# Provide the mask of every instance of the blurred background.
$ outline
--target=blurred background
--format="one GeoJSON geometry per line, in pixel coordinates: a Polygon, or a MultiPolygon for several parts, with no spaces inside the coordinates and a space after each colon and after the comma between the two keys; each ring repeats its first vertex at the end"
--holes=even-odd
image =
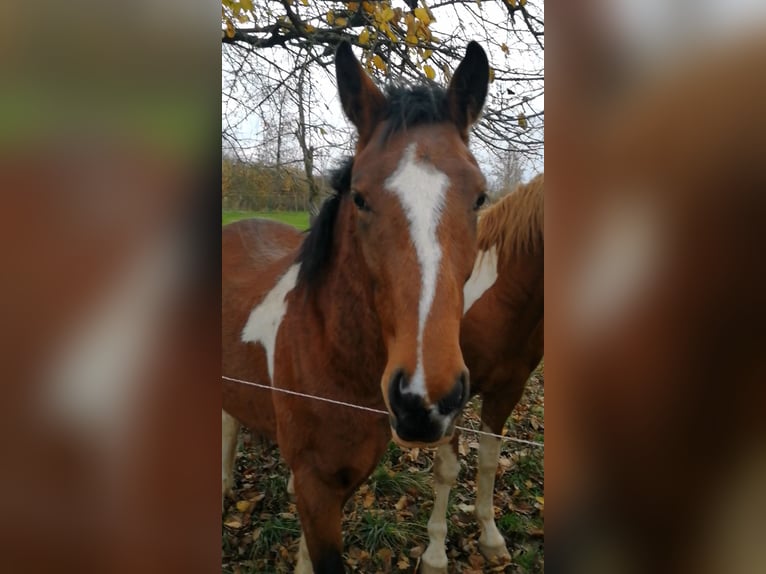
{"type": "Polygon", "coordinates": [[[766,54],[764,4],[756,2],[614,2],[548,3],[546,170],[547,174],[546,333],[547,398],[546,475],[548,565],[578,572],[766,572],[766,517],[765,368],[764,360],[766,287],[763,261],[766,215],[766,116],[766,54]]]}
{"type": "Polygon", "coordinates": [[[0,572],[209,572],[218,568],[218,502],[204,497],[206,480],[215,492],[217,479],[219,390],[218,199],[220,33],[218,8],[202,2],[74,2],[4,3],[0,11],[0,190],[1,299],[0,402],[0,572]]]}

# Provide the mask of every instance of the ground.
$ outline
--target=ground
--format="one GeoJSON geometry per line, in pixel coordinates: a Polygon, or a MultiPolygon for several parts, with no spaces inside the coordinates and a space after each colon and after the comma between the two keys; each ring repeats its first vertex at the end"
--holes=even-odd
{"type": "MultiPolygon", "coordinates": [[[[383,459],[373,474],[346,505],[343,522],[345,561],[350,571],[356,573],[416,572],[420,556],[427,545],[427,522],[433,505],[431,468],[434,452],[424,449],[404,450],[391,443],[383,459]]],[[[542,573],[544,568],[543,547],[543,448],[504,441],[498,467],[495,490],[496,519],[513,558],[509,566],[496,566],[486,563],[478,550],[479,530],[473,515],[478,439],[475,434],[464,433],[460,443],[460,474],[450,499],[447,546],[451,573],[478,574],[483,572],[542,573]]],[[[289,471],[279,456],[277,447],[263,444],[242,430],[240,449],[237,456],[234,499],[227,502],[224,518],[222,549],[223,573],[249,574],[284,573],[293,571],[300,533],[295,505],[286,491],[289,471]]],[[[532,376],[520,404],[514,410],[506,426],[507,436],[543,442],[544,412],[543,372],[541,367],[532,376]]],[[[468,404],[462,427],[478,428],[478,398],[468,404]]]]}
{"type": "Polygon", "coordinates": [[[257,217],[271,219],[283,222],[294,226],[301,230],[307,229],[309,224],[309,215],[307,211],[287,212],[281,212],[243,211],[223,210],[222,215],[222,224],[224,225],[238,220],[257,217]]]}

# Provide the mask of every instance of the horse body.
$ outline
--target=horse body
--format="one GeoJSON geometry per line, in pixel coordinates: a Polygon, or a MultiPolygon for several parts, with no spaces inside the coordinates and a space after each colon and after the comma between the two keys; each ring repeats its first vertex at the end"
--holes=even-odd
{"type": "MultiPolygon", "coordinates": [[[[466,286],[466,312],[461,325],[461,349],[471,374],[472,393],[482,396],[481,417],[484,431],[501,434],[505,422],[522,395],[528,377],[540,362],[543,352],[544,275],[543,270],[543,175],[526,184],[488,210],[479,223],[479,254],[471,281],[466,286]]],[[[446,515],[449,492],[459,472],[456,435],[450,445],[439,446],[434,465],[434,509],[428,526],[430,542],[421,567],[423,574],[447,572],[446,537],[446,515]]],[[[510,559],[505,543],[494,522],[493,498],[494,482],[500,448],[500,439],[481,434],[478,465],[476,515],[481,528],[480,549],[488,559],[510,559]]]]}
{"type": "MultiPolygon", "coordinates": [[[[302,234],[290,226],[266,220],[254,219],[233,223],[224,227],[222,237],[222,251],[223,265],[228,271],[222,275],[222,364],[228,376],[269,385],[271,377],[268,370],[267,349],[262,345],[250,345],[242,339],[242,334],[252,309],[257,309],[293,261],[298,247],[302,240],[302,234]]],[[[223,408],[228,413],[253,430],[272,440],[276,440],[276,421],[269,391],[241,385],[224,380],[222,391],[223,408]]]]}
{"type": "Polygon", "coordinates": [[[374,469],[392,435],[401,444],[436,445],[450,441],[458,415],[468,398],[468,378],[459,343],[463,283],[470,274],[476,254],[476,210],[483,201],[484,179],[466,145],[468,128],[476,120],[486,94],[489,70],[485,53],[473,42],[446,90],[403,88],[384,96],[367,77],[346,43],[337,50],[336,62],[341,103],[359,133],[356,156],[336,174],[336,194],[327,201],[302,243],[300,234],[269,222],[236,223],[224,230],[223,311],[223,374],[310,396],[273,392],[223,379],[223,492],[229,485],[239,422],[275,441],[292,471],[302,530],[297,572],[343,573],[341,520],[343,504],[374,469]],[[315,396],[388,411],[389,416],[315,400],[315,396]]]}

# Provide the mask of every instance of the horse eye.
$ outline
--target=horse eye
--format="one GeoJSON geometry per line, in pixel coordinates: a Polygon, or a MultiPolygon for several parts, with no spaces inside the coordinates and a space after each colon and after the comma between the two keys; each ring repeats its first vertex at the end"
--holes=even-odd
{"type": "Polygon", "coordinates": [[[354,192],[352,195],[352,199],[357,208],[361,211],[369,211],[369,207],[367,203],[364,199],[360,193],[354,192]]]}
{"type": "Polygon", "coordinates": [[[481,193],[476,200],[474,204],[474,210],[477,210],[481,208],[486,202],[488,198],[486,194],[487,193],[481,193]]]}

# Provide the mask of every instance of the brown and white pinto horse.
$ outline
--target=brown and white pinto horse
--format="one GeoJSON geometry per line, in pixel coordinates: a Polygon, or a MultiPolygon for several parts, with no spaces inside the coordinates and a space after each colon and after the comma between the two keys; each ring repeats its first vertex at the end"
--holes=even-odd
{"type": "MultiPolygon", "coordinates": [[[[464,358],[471,374],[471,393],[482,395],[481,417],[484,431],[500,434],[509,415],[521,396],[529,376],[543,356],[544,260],[543,237],[543,174],[526,183],[481,214],[478,233],[479,255],[472,275],[465,287],[464,302],[465,314],[461,327],[460,340],[464,358]]],[[[452,443],[440,446],[436,453],[434,467],[435,504],[428,525],[430,543],[422,558],[421,574],[447,573],[446,535],[447,531],[446,515],[449,492],[460,471],[457,456],[458,434],[454,433],[452,443]]],[[[494,521],[493,500],[494,482],[500,448],[500,439],[480,434],[480,442],[475,512],[481,528],[479,543],[482,553],[489,559],[509,560],[509,555],[504,540],[494,521]]]]}
{"type": "Polygon", "coordinates": [[[258,221],[233,224],[223,230],[223,375],[388,411],[389,417],[223,380],[224,477],[229,474],[238,423],[276,441],[295,478],[294,485],[302,530],[297,572],[343,573],[341,520],[343,504],[374,469],[392,435],[401,444],[439,444],[450,441],[456,420],[469,396],[468,375],[460,349],[459,332],[463,306],[463,286],[470,275],[476,258],[476,211],[485,201],[485,181],[467,145],[469,127],[477,120],[488,89],[489,67],[485,52],[472,41],[447,90],[433,86],[399,87],[382,94],[367,76],[347,44],[340,44],[335,59],[341,105],[359,133],[355,157],[336,175],[336,195],[326,202],[304,242],[280,225],[258,221]]]}

